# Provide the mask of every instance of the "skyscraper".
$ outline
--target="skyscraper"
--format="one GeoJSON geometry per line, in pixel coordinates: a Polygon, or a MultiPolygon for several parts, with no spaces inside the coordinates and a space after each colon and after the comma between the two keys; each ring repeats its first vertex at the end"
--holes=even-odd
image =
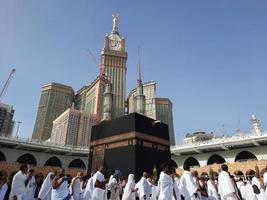
{"type": "Polygon", "coordinates": [[[32,136],[32,139],[36,141],[44,141],[50,138],[53,124],[53,121],[60,115],[68,108],[71,107],[74,97],[74,92],[72,88],[68,86],[57,83],[52,83],[45,85],[42,87],[42,91],[39,103],[37,115],[32,136]]]}
{"type": "MultiPolygon", "coordinates": [[[[156,120],[156,106],[155,102],[156,94],[156,83],[153,81],[148,81],[150,82],[143,83],[143,93],[145,96],[145,115],[148,117],[156,120]]],[[[128,101],[128,113],[138,112],[136,110],[136,100],[137,88],[133,88],[135,89],[131,90],[128,96],[127,103],[128,101]]]]}
{"type": "MultiPolygon", "coordinates": [[[[170,100],[167,98],[157,98],[156,95],[156,84],[154,81],[150,81],[143,84],[143,91],[145,98],[145,110],[144,115],[155,120],[159,120],[164,123],[168,125],[169,129],[169,133],[170,143],[171,145],[175,145],[174,127],[173,124],[172,104],[170,100]]],[[[135,112],[137,112],[136,98],[137,94],[137,88],[135,88],[129,92],[127,103],[128,101],[128,112],[129,114],[135,112]]]]}
{"type": "Polygon", "coordinates": [[[13,128],[13,124],[14,124],[13,120],[14,112],[15,112],[12,106],[6,104],[0,103],[0,136],[7,136],[5,137],[11,136],[13,128]]]}
{"type": "Polygon", "coordinates": [[[56,119],[53,121],[53,125],[51,137],[50,142],[56,144],[65,145],[82,146],[86,146],[88,147],[90,143],[91,131],[92,126],[95,125],[96,116],[90,112],[80,111],[73,108],[69,108],[56,119]]]}
{"type": "Polygon", "coordinates": [[[105,87],[105,85],[110,82],[103,76],[98,76],[96,80],[93,81],[90,85],[82,87],[77,93],[75,96],[75,109],[83,111],[89,112],[96,115],[96,121],[98,124],[103,116],[103,98],[105,87]]]}
{"type": "Polygon", "coordinates": [[[173,121],[172,106],[172,102],[167,98],[157,98],[155,99],[156,109],[156,119],[161,121],[162,122],[168,125],[169,131],[170,145],[175,145],[175,139],[174,130],[173,121]]]}
{"type": "Polygon", "coordinates": [[[111,84],[113,97],[112,102],[112,118],[116,118],[124,115],[125,113],[126,79],[126,74],[127,68],[126,70],[127,53],[125,49],[125,39],[119,35],[118,28],[118,15],[113,15],[113,28],[112,32],[105,37],[104,47],[101,54],[101,65],[105,74],[107,78],[111,84]]]}

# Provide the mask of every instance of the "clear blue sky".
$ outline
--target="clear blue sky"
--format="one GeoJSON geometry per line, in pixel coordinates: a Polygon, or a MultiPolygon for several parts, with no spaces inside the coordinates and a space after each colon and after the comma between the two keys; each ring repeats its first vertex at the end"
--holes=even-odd
{"type": "Polygon", "coordinates": [[[180,142],[186,132],[193,132],[199,129],[220,134],[224,131],[221,124],[225,124],[225,131],[229,134],[234,133],[238,126],[244,133],[251,130],[250,117],[253,111],[262,122],[262,127],[267,130],[267,0],[208,0],[204,1],[194,0],[152,1],[99,0],[95,1],[83,0],[48,0],[44,1],[28,0],[0,0],[0,83],[2,87],[13,65],[16,65],[17,71],[3,99],[5,103],[14,105],[16,111],[15,120],[23,121],[19,135],[25,137],[30,137],[33,129],[42,85],[53,81],[69,85],[76,90],[85,84],[89,83],[96,77],[98,70],[85,52],[88,47],[99,57],[105,34],[110,32],[112,28],[112,13],[117,11],[120,15],[119,20],[119,33],[126,38],[128,55],[127,70],[127,92],[135,86],[137,77],[137,47],[141,46],[143,73],[144,80],[155,80],[157,84],[157,96],[170,98],[173,103],[173,113],[176,136],[180,142]]]}

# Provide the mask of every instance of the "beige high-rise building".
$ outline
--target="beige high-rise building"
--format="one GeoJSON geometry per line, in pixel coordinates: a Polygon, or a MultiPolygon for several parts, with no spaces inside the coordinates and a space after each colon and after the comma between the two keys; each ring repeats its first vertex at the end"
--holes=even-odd
{"type": "Polygon", "coordinates": [[[39,103],[37,115],[32,136],[32,140],[39,141],[44,141],[50,138],[53,124],[53,121],[64,112],[67,108],[71,107],[74,97],[74,92],[72,88],[68,86],[53,82],[42,87],[42,91],[39,103]]]}
{"type": "MultiPolygon", "coordinates": [[[[164,123],[168,125],[169,129],[169,133],[170,141],[171,145],[175,145],[175,141],[174,130],[173,122],[172,105],[171,101],[167,98],[157,98],[156,95],[156,84],[154,81],[150,81],[143,84],[143,92],[145,96],[145,113],[144,113],[146,116],[156,120],[159,120],[164,123]]],[[[135,98],[137,93],[135,87],[133,90],[131,90],[128,96],[128,113],[131,113],[136,112],[136,100],[135,98]]]]}
{"type": "MultiPolygon", "coordinates": [[[[143,84],[143,92],[145,96],[145,115],[153,119],[156,119],[156,106],[155,102],[156,94],[156,84],[154,81],[150,81],[143,84]]],[[[136,88],[132,89],[134,90],[131,90],[128,96],[128,113],[131,113],[136,112],[136,103],[135,99],[136,95],[136,88]]]]}
{"type": "Polygon", "coordinates": [[[13,117],[14,115],[15,109],[14,111],[13,106],[1,103],[0,104],[0,136],[10,137],[12,134],[13,129],[14,125],[13,117]]]}
{"type": "Polygon", "coordinates": [[[109,80],[111,84],[113,97],[112,98],[112,119],[125,115],[126,81],[126,75],[127,67],[126,69],[127,53],[125,47],[125,39],[119,35],[118,28],[118,16],[113,14],[113,28],[112,32],[105,37],[104,47],[101,54],[101,64],[107,79],[109,80]]]}
{"type": "Polygon", "coordinates": [[[89,147],[90,143],[91,131],[92,126],[95,125],[96,121],[96,115],[93,114],[88,112],[82,111],[77,110],[73,108],[69,108],[55,120],[53,121],[53,125],[51,137],[50,142],[56,144],[61,145],[82,146],[89,147]]]}
{"type": "Polygon", "coordinates": [[[102,76],[98,76],[97,79],[92,82],[89,86],[85,86],[79,90],[75,96],[75,109],[83,111],[89,112],[96,115],[96,122],[99,123],[102,118],[103,114],[103,101],[104,95],[105,85],[109,83],[107,79],[102,76]]]}

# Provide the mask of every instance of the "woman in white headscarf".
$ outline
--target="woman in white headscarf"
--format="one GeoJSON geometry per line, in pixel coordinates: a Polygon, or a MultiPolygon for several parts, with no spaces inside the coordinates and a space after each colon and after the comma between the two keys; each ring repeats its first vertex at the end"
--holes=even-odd
{"type": "Polygon", "coordinates": [[[127,184],[126,184],[122,198],[122,200],[135,200],[136,198],[136,194],[134,193],[138,190],[136,189],[135,188],[135,184],[136,186],[134,176],[133,174],[129,174],[127,184]]]}
{"type": "Polygon", "coordinates": [[[51,200],[52,185],[52,181],[54,177],[55,174],[52,172],[50,172],[46,177],[43,183],[38,196],[38,199],[45,200],[51,200]]]}

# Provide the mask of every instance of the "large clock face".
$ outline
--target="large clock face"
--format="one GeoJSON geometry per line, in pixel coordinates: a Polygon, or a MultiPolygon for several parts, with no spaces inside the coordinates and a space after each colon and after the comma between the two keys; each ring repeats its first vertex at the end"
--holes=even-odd
{"type": "Polygon", "coordinates": [[[109,48],[112,50],[120,50],[121,46],[121,42],[117,40],[110,40],[109,43],[109,48]]]}
{"type": "Polygon", "coordinates": [[[109,36],[109,48],[112,50],[120,50],[121,48],[121,39],[118,35],[114,34],[113,34],[109,36]]]}

